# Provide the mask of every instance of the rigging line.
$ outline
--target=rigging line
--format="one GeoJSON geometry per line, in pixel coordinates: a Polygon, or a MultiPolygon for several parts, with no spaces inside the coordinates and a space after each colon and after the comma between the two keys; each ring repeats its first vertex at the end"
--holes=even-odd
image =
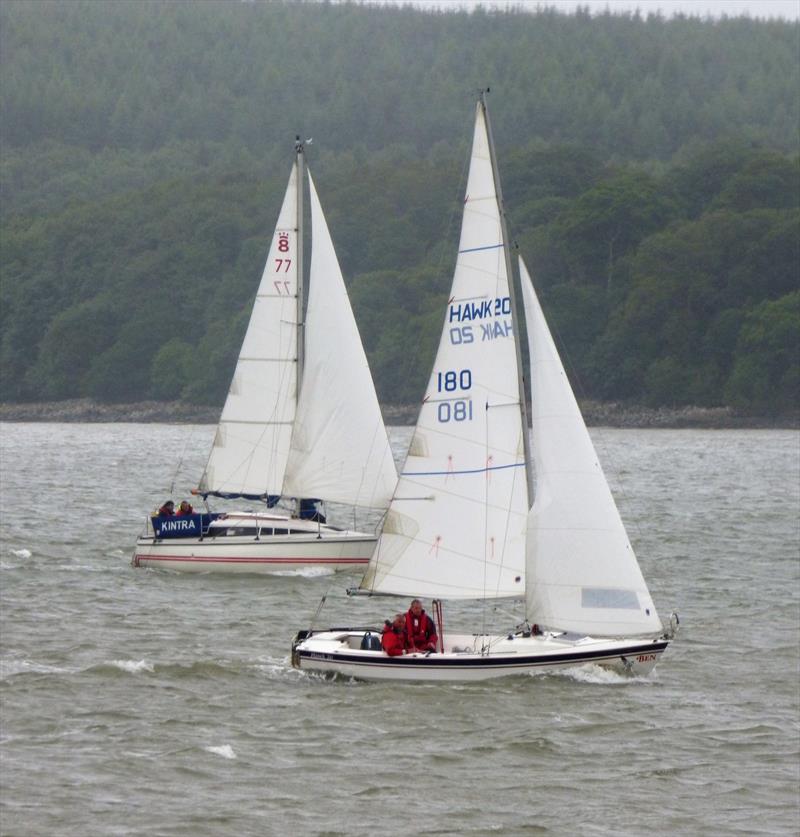
{"type": "Polygon", "coordinates": [[[169,493],[171,497],[174,494],[175,484],[184,459],[189,442],[194,432],[194,426],[193,424],[189,433],[184,440],[184,445],[174,472],[169,493]]]}
{"type": "MultiPolygon", "coordinates": [[[[486,592],[487,594],[488,536],[489,506],[489,483],[490,485],[489,473],[490,469],[487,463],[484,491],[484,539],[483,586],[483,605],[481,609],[482,614],[481,633],[485,634],[487,601],[486,592]]],[[[484,423],[485,431],[485,460],[488,464],[489,458],[489,404],[486,400],[484,413],[485,419],[484,423]]]]}
{"type": "Polygon", "coordinates": [[[330,583],[324,593],[310,621],[310,631],[313,632],[315,624],[326,602],[327,596],[330,589],[330,583]]]}

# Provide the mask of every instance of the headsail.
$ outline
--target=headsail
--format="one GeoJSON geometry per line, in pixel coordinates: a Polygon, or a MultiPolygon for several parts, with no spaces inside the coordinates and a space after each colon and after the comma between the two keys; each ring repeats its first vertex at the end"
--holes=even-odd
{"type": "Polygon", "coordinates": [[[438,352],[409,451],[379,543],[360,588],[377,592],[457,598],[491,598],[523,595],[525,527],[528,505],[517,367],[503,237],[484,112],[478,104],[458,257],[438,352]]]}
{"type": "Polygon", "coordinates": [[[528,521],[527,612],[529,620],[544,626],[599,636],[630,635],[661,631],[662,627],[557,351],[524,263],[520,260],[520,271],[531,362],[533,460],[536,474],[536,498],[528,521]]]}
{"type": "Polygon", "coordinates": [[[312,225],[313,230],[308,303],[305,320],[305,363],[283,492],[290,496],[317,497],[361,507],[387,508],[398,478],[371,375],[328,228],[313,182],[309,173],[312,225]]]}
{"type": "Polygon", "coordinates": [[[297,188],[298,166],[294,163],[247,330],[207,464],[199,485],[199,492],[258,496],[281,493],[295,411],[297,359],[297,300],[298,288],[297,255],[299,246],[297,226],[297,188]]]}

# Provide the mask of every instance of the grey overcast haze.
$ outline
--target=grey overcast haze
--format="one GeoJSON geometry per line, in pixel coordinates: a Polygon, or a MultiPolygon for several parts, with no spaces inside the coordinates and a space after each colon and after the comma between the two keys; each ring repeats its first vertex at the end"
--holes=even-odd
{"type": "Polygon", "coordinates": [[[640,11],[643,15],[660,13],[667,18],[677,14],[719,18],[724,15],[729,17],[746,16],[753,18],[779,18],[797,21],[800,17],[800,0],[479,0],[383,0],[392,4],[404,4],[408,2],[419,7],[446,9],[451,8],[472,8],[479,5],[489,8],[520,8],[534,10],[538,7],[552,7],[567,13],[574,12],[578,7],[587,8],[593,13],[602,13],[606,11],[622,13],[640,11]]]}

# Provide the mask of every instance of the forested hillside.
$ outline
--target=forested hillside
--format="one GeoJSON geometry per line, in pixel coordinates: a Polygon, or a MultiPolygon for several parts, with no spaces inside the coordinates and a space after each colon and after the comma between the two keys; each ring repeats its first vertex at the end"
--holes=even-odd
{"type": "Polygon", "coordinates": [[[295,133],[314,138],[308,153],[383,403],[416,402],[432,361],[454,260],[466,159],[476,90],[487,84],[511,229],[529,266],[560,344],[584,395],[658,405],[729,405],[759,414],[791,410],[800,401],[800,205],[798,24],[771,21],[517,12],[447,12],[323,3],[19,2],[0,4],[1,145],[0,401],[23,401],[89,396],[106,400],[181,399],[198,404],[223,403],[290,167],[295,133]]]}

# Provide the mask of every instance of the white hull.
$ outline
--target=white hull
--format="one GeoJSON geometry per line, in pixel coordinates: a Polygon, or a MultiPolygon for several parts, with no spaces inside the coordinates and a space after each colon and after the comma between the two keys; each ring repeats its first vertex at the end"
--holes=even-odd
{"type": "Polygon", "coordinates": [[[413,654],[391,658],[382,651],[362,650],[360,646],[366,629],[343,629],[318,632],[308,636],[299,635],[292,648],[292,665],[305,671],[369,680],[467,682],[593,664],[634,676],[648,675],[668,645],[667,638],[601,639],[588,637],[568,638],[562,634],[509,637],[464,635],[450,635],[445,638],[445,653],[413,654]],[[482,654],[481,646],[488,646],[488,651],[482,654]]]}
{"type": "Polygon", "coordinates": [[[377,542],[376,535],[336,529],[327,525],[270,514],[232,513],[214,521],[203,537],[178,537],[156,538],[150,526],[147,533],[138,539],[132,561],[133,566],[165,569],[181,572],[269,573],[313,569],[344,570],[366,566],[377,542]],[[282,533],[272,533],[275,527],[282,528],[282,533]]]}
{"type": "Polygon", "coordinates": [[[252,538],[231,538],[229,542],[222,545],[197,539],[185,540],[179,543],[159,541],[154,542],[152,538],[141,538],[137,542],[132,564],[139,567],[152,567],[182,572],[269,573],[317,568],[342,570],[367,566],[378,538],[369,535],[353,536],[345,538],[326,540],[313,540],[303,537],[292,539],[254,542],[252,538]]]}

